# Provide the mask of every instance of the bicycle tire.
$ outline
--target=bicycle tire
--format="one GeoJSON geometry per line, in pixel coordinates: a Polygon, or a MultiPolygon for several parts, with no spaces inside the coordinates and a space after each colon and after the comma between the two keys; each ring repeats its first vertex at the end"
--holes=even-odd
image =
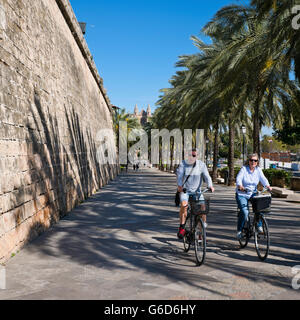
{"type": "Polygon", "coordinates": [[[188,252],[190,248],[191,244],[191,238],[192,234],[190,228],[190,216],[188,213],[185,224],[185,228],[186,232],[183,239],[184,252],[188,252]]]}
{"type": "Polygon", "coordinates": [[[247,229],[249,228],[245,229],[245,231],[243,231],[244,234],[242,238],[238,240],[240,245],[241,250],[242,249],[246,248],[247,244],[248,246],[249,240],[249,229],[247,229]]]}
{"type": "Polygon", "coordinates": [[[205,260],[206,254],[206,230],[204,224],[202,220],[198,215],[195,219],[194,241],[195,257],[196,257],[197,265],[199,266],[203,264],[205,260]]]}
{"type": "Polygon", "coordinates": [[[248,219],[245,223],[244,227],[242,231],[243,236],[242,238],[238,240],[240,245],[240,248],[243,249],[247,246],[250,238],[250,232],[249,225],[250,227],[249,217],[248,219]]]}
{"type": "Polygon", "coordinates": [[[258,231],[257,223],[255,224],[254,237],[255,246],[257,254],[260,260],[265,261],[269,253],[270,243],[270,236],[269,231],[268,224],[264,216],[260,215],[259,216],[259,220],[262,220],[263,234],[260,234],[258,231]]]}

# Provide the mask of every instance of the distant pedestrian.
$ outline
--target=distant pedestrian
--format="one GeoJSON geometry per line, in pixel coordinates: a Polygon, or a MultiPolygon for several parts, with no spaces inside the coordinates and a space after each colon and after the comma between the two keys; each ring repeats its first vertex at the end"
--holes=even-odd
{"type": "Polygon", "coordinates": [[[133,170],[136,171],[136,166],[137,165],[133,164],[133,170]]]}

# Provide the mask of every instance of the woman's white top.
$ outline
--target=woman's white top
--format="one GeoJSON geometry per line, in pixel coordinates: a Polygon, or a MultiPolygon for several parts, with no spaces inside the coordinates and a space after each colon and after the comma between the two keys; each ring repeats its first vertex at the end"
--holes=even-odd
{"type": "Polygon", "coordinates": [[[261,168],[259,167],[255,167],[254,171],[252,173],[249,166],[243,166],[239,172],[236,179],[236,187],[237,185],[236,191],[239,196],[243,196],[247,198],[247,199],[251,198],[252,194],[256,192],[257,186],[259,182],[265,187],[271,186],[270,185],[261,168]],[[242,186],[245,188],[250,189],[247,191],[240,191],[237,186],[242,186]]]}

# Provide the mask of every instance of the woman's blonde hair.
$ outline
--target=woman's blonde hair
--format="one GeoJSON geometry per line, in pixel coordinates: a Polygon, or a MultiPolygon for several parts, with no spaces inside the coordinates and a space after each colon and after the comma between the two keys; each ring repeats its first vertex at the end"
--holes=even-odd
{"type": "Polygon", "coordinates": [[[257,164],[258,167],[259,165],[259,157],[257,153],[251,153],[253,154],[249,154],[247,157],[247,159],[244,164],[246,166],[250,165],[249,164],[249,162],[252,157],[256,157],[258,161],[257,164]]]}

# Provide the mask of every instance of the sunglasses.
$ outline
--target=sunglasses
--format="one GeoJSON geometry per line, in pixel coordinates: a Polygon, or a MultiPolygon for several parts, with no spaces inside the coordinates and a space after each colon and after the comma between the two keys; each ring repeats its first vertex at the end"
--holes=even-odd
{"type": "Polygon", "coordinates": [[[195,154],[189,154],[189,157],[194,157],[194,158],[198,156],[195,154]]]}
{"type": "Polygon", "coordinates": [[[253,162],[257,162],[259,161],[255,159],[251,159],[248,161],[253,162]]]}

